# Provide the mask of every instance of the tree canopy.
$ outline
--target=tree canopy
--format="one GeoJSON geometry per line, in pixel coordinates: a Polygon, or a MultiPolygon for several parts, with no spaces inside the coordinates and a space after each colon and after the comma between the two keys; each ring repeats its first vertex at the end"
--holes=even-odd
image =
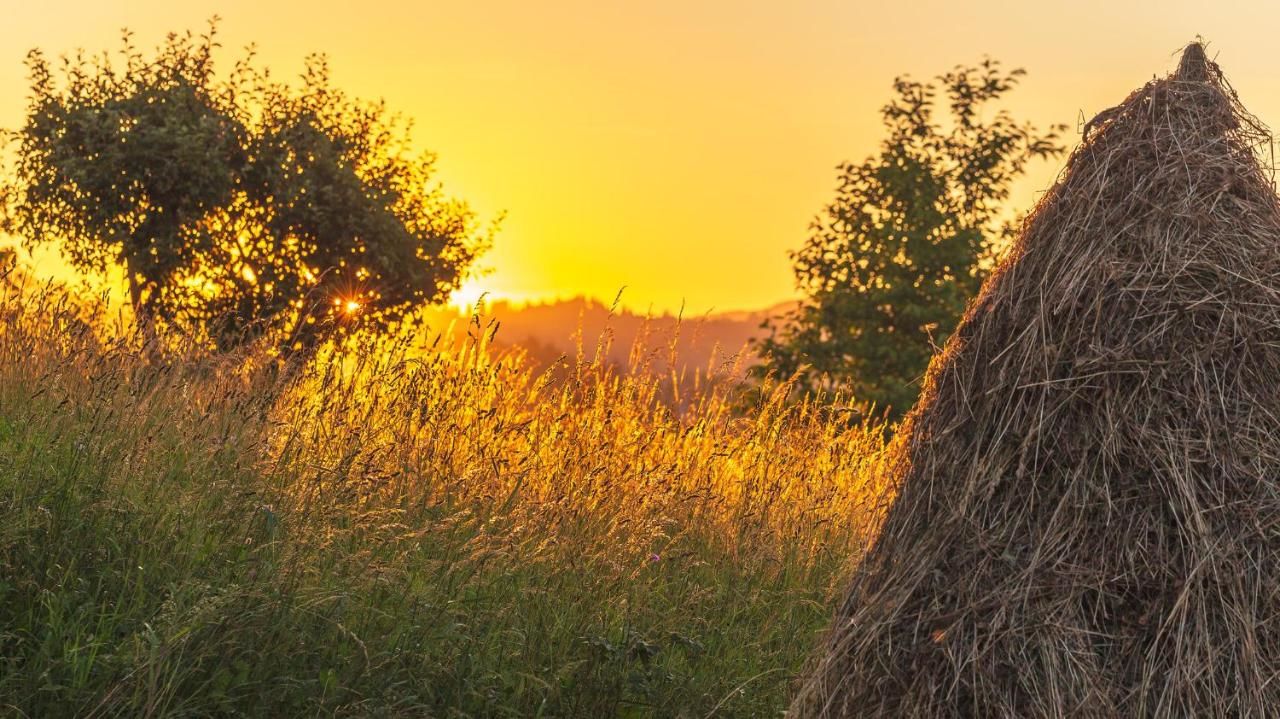
{"type": "Polygon", "coordinates": [[[332,85],[324,57],[310,56],[300,82],[280,83],[258,65],[251,47],[226,76],[215,73],[216,23],[204,34],[172,34],[151,57],[143,57],[126,31],[119,57],[74,55],[52,65],[39,50],[28,54],[31,92],[25,123],[16,133],[16,162],[7,215],[9,229],[31,243],[57,242],[73,267],[95,272],[117,263],[124,268],[133,309],[143,329],[223,349],[266,335],[278,340],[282,352],[312,349],[327,336],[359,326],[385,326],[408,317],[418,306],[441,300],[457,286],[489,238],[465,203],[448,198],[434,179],[434,155],[412,152],[409,126],[380,103],[352,99],[332,85]]]}
{"type": "Polygon", "coordinates": [[[1010,185],[1032,159],[1059,155],[1061,125],[1042,131],[1000,109],[988,117],[988,108],[1016,86],[1023,70],[1004,71],[997,61],[987,60],[975,67],[960,66],[929,83],[897,78],[893,98],[881,111],[887,133],[878,153],[861,162],[839,165],[836,197],[812,223],[808,239],[791,257],[803,301],[760,345],[767,359],[761,371],[796,377],[807,389],[824,391],[901,416],[914,402],[920,379],[935,349],[951,334],[969,299],[975,294],[1010,227],[1001,217],[1001,204],[1009,195],[1010,185]],[[947,114],[945,126],[937,117],[941,101],[947,114]]]}

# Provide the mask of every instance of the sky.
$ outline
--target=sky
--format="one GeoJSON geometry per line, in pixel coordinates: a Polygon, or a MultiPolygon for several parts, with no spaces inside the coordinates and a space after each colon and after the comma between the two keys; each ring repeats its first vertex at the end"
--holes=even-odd
{"type": "MultiPolygon", "coordinates": [[[[787,252],[803,243],[810,220],[832,196],[837,163],[865,158],[881,139],[879,111],[897,74],[925,78],[988,55],[1029,74],[1006,105],[1017,115],[1040,124],[1069,123],[1074,134],[1078,119],[1114,105],[1152,76],[1172,69],[1179,47],[1202,35],[1247,106],[1267,123],[1280,122],[1280,65],[1273,50],[1280,2],[1002,2],[998,0],[875,2],[816,0],[722,2],[574,0],[372,0],[333,2],[326,0],[77,0],[40,2],[0,0],[0,128],[20,125],[26,97],[24,54],[37,46],[53,57],[72,50],[115,50],[122,27],[133,29],[140,47],[154,47],[169,30],[202,29],[208,17],[219,15],[225,68],[252,42],[277,77],[297,74],[308,52],[328,54],[335,83],[354,96],[385,101],[413,121],[416,146],[438,153],[439,177],[448,193],[469,202],[483,220],[505,215],[493,247],[465,292],[521,301],[585,295],[610,300],[625,286],[624,304],[634,309],[692,314],[763,307],[795,297],[787,252]]],[[[1034,166],[1011,200],[1014,210],[1025,210],[1061,169],[1058,161],[1034,166]]]]}

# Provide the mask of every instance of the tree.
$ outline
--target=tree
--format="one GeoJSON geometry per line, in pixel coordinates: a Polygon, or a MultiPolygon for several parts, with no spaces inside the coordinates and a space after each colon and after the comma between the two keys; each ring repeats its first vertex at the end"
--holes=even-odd
{"type": "Polygon", "coordinates": [[[959,67],[927,84],[900,77],[894,82],[895,97],[881,110],[888,134],[877,154],[860,163],[839,165],[836,197],[812,223],[806,244],[790,255],[803,302],[781,322],[764,326],[772,332],[760,345],[766,358],[760,372],[795,377],[808,390],[837,394],[900,416],[914,403],[920,379],[934,351],[954,329],[969,298],[975,294],[1011,226],[1000,223],[1000,203],[1008,198],[1010,184],[1032,159],[1059,155],[1061,125],[1042,132],[1001,110],[985,121],[984,110],[1016,86],[1023,70],[1003,71],[998,63],[988,59],[976,67],[959,67]],[[939,86],[945,95],[950,121],[945,129],[935,122],[939,86]]]}
{"type": "Polygon", "coordinates": [[[465,204],[447,199],[433,178],[434,156],[410,153],[409,126],[387,112],[384,104],[355,101],[331,86],[324,58],[312,56],[298,86],[273,81],[268,71],[255,66],[252,48],[225,79],[214,72],[216,20],[205,35],[172,34],[151,59],[143,58],[126,31],[119,68],[105,56],[64,58],[57,73],[38,50],[28,55],[32,94],[25,123],[17,133],[16,163],[7,216],[10,229],[32,243],[57,241],[71,264],[84,271],[101,271],[111,263],[124,267],[131,303],[140,326],[152,339],[162,332],[224,350],[268,334],[284,352],[309,352],[328,336],[362,326],[384,327],[410,316],[415,308],[448,296],[489,239],[465,204]]]}

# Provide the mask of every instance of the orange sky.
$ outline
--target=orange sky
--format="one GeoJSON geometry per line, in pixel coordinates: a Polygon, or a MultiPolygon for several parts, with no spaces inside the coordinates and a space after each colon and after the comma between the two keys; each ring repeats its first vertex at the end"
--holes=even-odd
{"type": "MultiPolygon", "coordinates": [[[[564,0],[474,0],[454,2],[283,0],[4,2],[0,44],[0,127],[20,122],[25,90],[23,59],[26,50],[115,49],[120,27],[135,29],[140,46],[153,46],[169,29],[202,28],[205,18],[219,13],[227,63],[247,41],[257,42],[261,58],[279,74],[296,73],[306,52],[328,53],[336,83],[359,97],[381,98],[416,121],[415,140],[440,155],[441,180],[485,217],[508,213],[493,250],[482,263],[493,271],[470,284],[506,298],[531,299],[582,294],[610,298],[625,284],[627,305],[671,311],[685,302],[689,313],[763,306],[793,296],[786,251],[802,242],[808,222],[832,194],[834,164],[864,157],[879,139],[877,111],[895,74],[929,75],[988,54],[1031,73],[1010,104],[1018,114],[1041,123],[1068,122],[1114,104],[1147,79],[1170,68],[1180,45],[1203,34],[1248,106],[1268,123],[1280,122],[1280,62],[1273,51],[1280,4],[1164,2],[939,2],[738,2],[564,0]]],[[[1059,168],[1045,164],[1021,185],[1017,202],[1028,204],[1059,168]]]]}

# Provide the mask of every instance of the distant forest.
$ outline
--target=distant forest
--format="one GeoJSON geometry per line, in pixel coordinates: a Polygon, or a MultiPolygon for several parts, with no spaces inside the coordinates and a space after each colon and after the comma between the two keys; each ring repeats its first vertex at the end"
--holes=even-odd
{"type": "Polygon", "coordinates": [[[622,366],[631,360],[633,350],[638,348],[647,368],[664,372],[671,369],[673,338],[676,370],[719,369],[741,358],[746,366],[759,362],[748,342],[768,333],[760,326],[767,320],[779,320],[796,305],[789,302],[758,310],[678,315],[658,314],[647,315],[620,308],[611,310],[610,305],[591,298],[577,298],[524,305],[503,301],[488,303],[479,315],[454,308],[433,308],[425,311],[432,333],[450,332],[454,339],[492,331],[494,347],[522,347],[534,368],[545,368],[564,356],[574,357],[580,340],[587,357],[593,357],[602,337],[608,336],[606,362],[622,366]],[[473,317],[481,324],[479,330],[473,323],[473,317]]]}

